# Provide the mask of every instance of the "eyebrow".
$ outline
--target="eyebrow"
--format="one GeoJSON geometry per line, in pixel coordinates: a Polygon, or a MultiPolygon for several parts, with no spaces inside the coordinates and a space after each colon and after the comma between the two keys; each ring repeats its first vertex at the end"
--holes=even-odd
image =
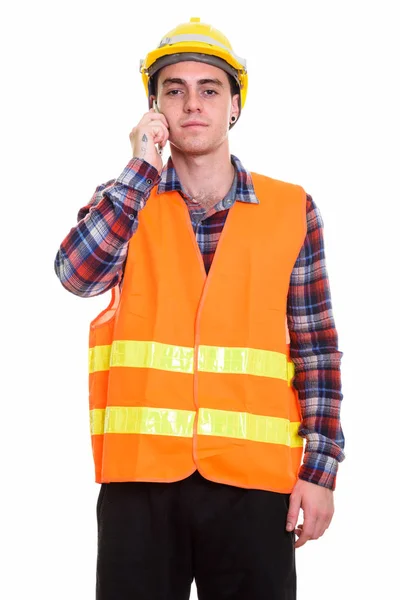
{"type": "MultiPolygon", "coordinates": [[[[213,84],[223,88],[223,84],[220,80],[216,78],[205,78],[197,81],[197,84],[202,85],[209,84],[213,84]]],[[[185,79],[179,78],[166,78],[163,82],[162,80],[162,85],[165,86],[171,84],[179,84],[184,85],[187,83],[185,79]]]]}

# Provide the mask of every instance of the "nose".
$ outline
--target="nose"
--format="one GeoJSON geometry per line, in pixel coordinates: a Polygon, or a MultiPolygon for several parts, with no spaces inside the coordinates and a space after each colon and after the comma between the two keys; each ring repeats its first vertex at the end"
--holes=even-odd
{"type": "Polygon", "coordinates": [[[189,113],[196,112],[202,112],[202,103],[198,93],[193,89],[188,88],[185,100],[184,107],[185,112],[189,113]]]}

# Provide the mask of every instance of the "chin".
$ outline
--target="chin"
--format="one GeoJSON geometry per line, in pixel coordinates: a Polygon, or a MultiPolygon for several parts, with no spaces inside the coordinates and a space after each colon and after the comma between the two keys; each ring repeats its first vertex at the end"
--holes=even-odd
{"type": "Polygon", "coordinates": [[[176,142],[170,141],[177,149],[179,151],[184,154],[193,155],[198,155],[207,154],[218,148],[220,144],[215,141],[208,140],[197,138],[198,139],[184,140],[177,140],[176,142]]]}

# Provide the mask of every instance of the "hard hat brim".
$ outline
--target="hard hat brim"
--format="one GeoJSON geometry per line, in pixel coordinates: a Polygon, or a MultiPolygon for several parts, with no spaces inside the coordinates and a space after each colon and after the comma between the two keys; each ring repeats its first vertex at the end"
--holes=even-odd
{"type": "Polygon", "coordinates": [[[172,64],[176,64],[180,62],[189,61],[200,62],[212,65],[223,70],[234,78],[240,88],[240,83],[237,70],[235,69],[224,60],[213,55],[204,54],[189,52],[179,53],[165,55],[156,60],[149,68],[147,72],[149,79],[153,77],[154,74],[163,68],[172,64]]]}

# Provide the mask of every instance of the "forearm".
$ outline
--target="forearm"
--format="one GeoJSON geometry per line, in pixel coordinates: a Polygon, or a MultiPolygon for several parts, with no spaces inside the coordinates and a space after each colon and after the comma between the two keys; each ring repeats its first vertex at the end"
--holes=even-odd
{"type": "Polygon", "coordinates": [[[132,159],[118,179],[109,182],[97,188],[89,204],[81,209],[78,214],[78,223],[69,233],[63,241],[57,253],[54,266],[61,283],[68,291],[83,297],[96,296],[110,289],[121,281],[129,242],[137,228],[139,212],[143,208],[151,190],[158,182],[159,178],[157,170],[146,162],[139,159],[132,159]]]}
{"type": "Polygon", "coordinates": [[[299,478],[331,489],[335,488],[338,465],[344,458],[344,440],[340,420],[340,411],[342,398],[340,366],[342,355],[338,348],[338,338],[332,311],[330,290],[325,261],[322,218],[309,196],[307,215],[307,236],[292,273],[289,291],[287,312],[291,344],[291,357],[295,366],[295,375],[293,383],[298,392],[302,418],[299,433],[306,441],[303,463],[299,473],[299,478]]]}

